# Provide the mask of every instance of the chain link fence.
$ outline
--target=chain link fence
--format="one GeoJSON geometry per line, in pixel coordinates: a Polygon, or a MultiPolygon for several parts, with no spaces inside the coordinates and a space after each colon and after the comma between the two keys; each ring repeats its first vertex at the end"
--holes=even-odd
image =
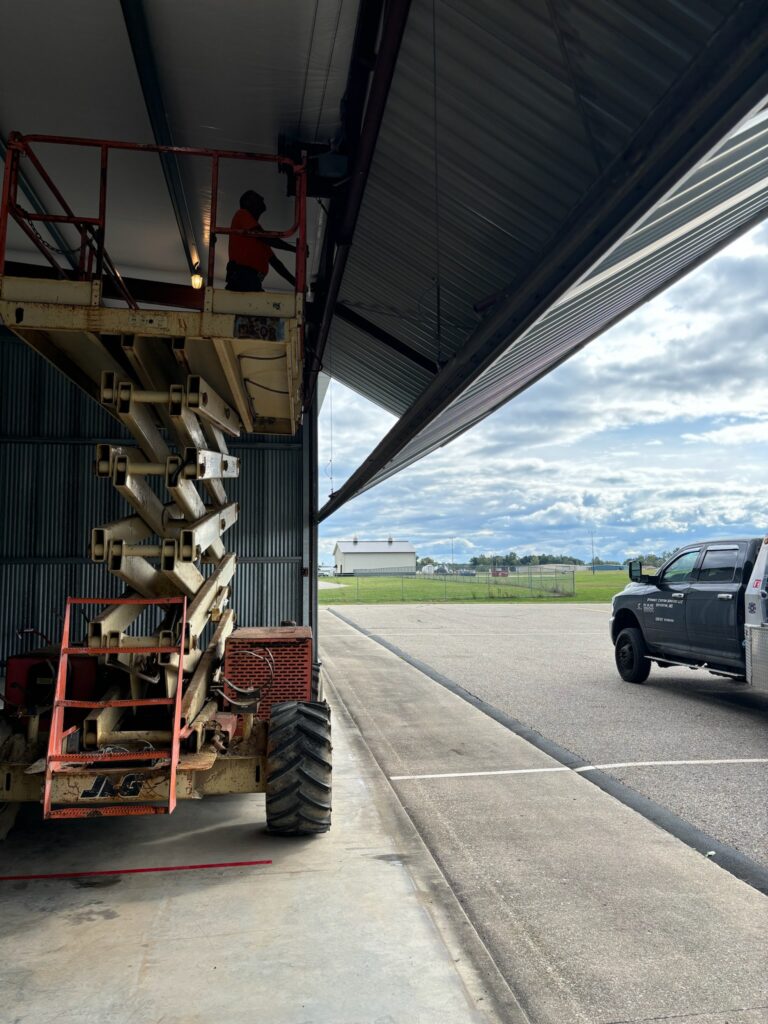
{"type": "Polygon", "coordinates": [[[389,573],[359,574],[320,579],[319,595],[321,603],[369,603],[430,602],[507,600],[536,597],[572,597],[575,593],[575,574],[573,570],[552,570],[546,566],[530,566],[505,575],[486,573],[421,574],[395,575],[389,573]]]}

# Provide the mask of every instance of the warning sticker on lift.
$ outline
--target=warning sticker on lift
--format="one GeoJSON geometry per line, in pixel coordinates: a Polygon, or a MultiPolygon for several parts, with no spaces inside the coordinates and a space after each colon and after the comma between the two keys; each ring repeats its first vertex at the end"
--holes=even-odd
{"type": "Polygon", "coordinates": [[[285,320],[279,318],[239,315],[235,317],[234,338],[252,338],[269,341],[285,341],[285,320]]]}

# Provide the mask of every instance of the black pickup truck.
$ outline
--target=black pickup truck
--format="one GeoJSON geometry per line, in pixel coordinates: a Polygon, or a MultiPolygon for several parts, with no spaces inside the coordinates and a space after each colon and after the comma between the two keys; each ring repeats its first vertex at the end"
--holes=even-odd
{"type": "Polygon", "coordinates": [[[613,598],[610,629],[618,672],[626,682],[641,683],[647,679],[652,661],[663,667],[678,665],[702,667],[737,680],[745,679],[745,596],[763,538],[699,542],[679,548],[654,575],[643,573],[641,562],[632,562],[629,566],[630,584],[613,598]]]}

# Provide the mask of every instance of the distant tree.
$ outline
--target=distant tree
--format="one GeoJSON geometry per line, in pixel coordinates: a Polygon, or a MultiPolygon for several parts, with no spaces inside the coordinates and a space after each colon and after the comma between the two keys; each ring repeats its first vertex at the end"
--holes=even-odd
{"type": "Polygon", "coordinates": [[[665,563],[678,548],[672,550],[664,551],[660,554],[651,553],[643,554],[628,558],[624,560],[623,565],[627,565],[631,561],[640,559],[645,566],[658,567],[665,563]]]}
{"type": "Polygon", "coordinates": [[[486,555],[481,555],[477,556],[470,558],[469,564],[476,567],[481,566],[488,566],[491,562],[490,556],[486,555]]]}
{"type": "Polygon", "coordinates": [[[435,560],[428,556],[417,559],[417,568],[422,568],[427,565],[436,565],[435,560]]]}

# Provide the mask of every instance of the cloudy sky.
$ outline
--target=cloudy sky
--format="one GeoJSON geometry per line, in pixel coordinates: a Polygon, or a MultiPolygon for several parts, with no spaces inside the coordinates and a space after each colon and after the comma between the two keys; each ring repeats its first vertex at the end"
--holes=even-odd
{"type": "MultiPolygon", "coordinates": [[[[590,559],[592,533],[597,556],[608,560],[672,548],[693,539],[761,533],[768,527],[768,288],[768,224],[742,237],[697,271],[617,325],[537,384],[456,441],[344,506],[320,526],[320,562],[332,565],[331,552],[336,539],[384,539],[388,536],[413,541],[419,554],[450,559],[452,537],[456,562],[478,554],[555,552],[590,559]]],[[[334,381],[321,413],[320,458],[320,500],[338,488],[394,423],[394,417],[334,381]]]]}

